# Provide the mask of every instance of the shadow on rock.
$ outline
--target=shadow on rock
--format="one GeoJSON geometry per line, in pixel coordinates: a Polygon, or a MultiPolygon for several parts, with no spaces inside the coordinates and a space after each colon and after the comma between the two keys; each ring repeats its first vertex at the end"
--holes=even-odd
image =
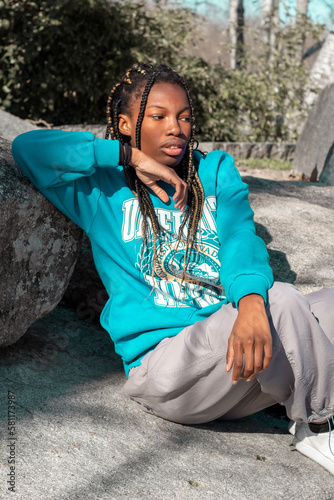
{"type": "MultiPolygon", "coordinates": [[[[269,259],[269,263],[273,271],[274,279],[278,281],[294,284],[297,277],[297,275],[291,268],[288,261],[286,256],[283,252],[275,250],[268,248],[269,259]]],[[[259,237],[268,245],[272,241],[272,237],[267,229],[263,224],[255,223],[256,232],[259,237]]]]}
{"type": "MultiPolygon", "coordinates": [[[[125,379],[121,358],[115,354],[113,344],[107,332],[94,324],[83,321],[73,311],[58,307],[46,317],[39,320],[31,326],[23,337],[13,345],[4,347],[0,350],[0,378],[9,390],[17,392],[22,408],[43,409],[47,402],[78,390],[84,384],[97,382],[104,378],[110,378],[110,386],[114,385],[111,378],[116,375],[125,379]]],[[[6,414],[2,414],[2,418],[6,418],[6,414]]]]}

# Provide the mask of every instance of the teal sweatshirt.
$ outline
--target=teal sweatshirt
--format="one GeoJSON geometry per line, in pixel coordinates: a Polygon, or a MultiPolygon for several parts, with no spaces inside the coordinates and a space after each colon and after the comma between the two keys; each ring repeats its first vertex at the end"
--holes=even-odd
{"type": "Polygon", "coordinates": [[[127,376],[131,367],[139,365],[141,358],[163,339],[177,334],[187,326],[206,318],[215,312],[224,304],[231,302],[237,306],[240,299],[250,293],[260,294],[267,302],[267,291],[272,286],[273,278],[264,242],[255,233],[253,214],[248,201],[248,187],[242,181],[231,156],[221,150],[204,155],[195,151],[194,155],[205,196],[205,201],[200,226],[200,241],[192,253],[187,272],[187,282],[181,284],[185,243],[176,244],[178,231],[184,215],[173,205],[174,188],[164,182],[160,183],[170,196],[167,205],[154,194],[150,194],[159,222],[165,230],[158,247],[158,260],[153,280],[153,239],[148,237],[147,252],[142,253],[141,214],[136,196],[126,185],[123,167],[119,166],[119,142],[97,138],[89,132],[65,132],[58,130],[37,130],[20,135],[13,141],[12,150],[15,161],[32,182],[56,207],[85,231],[90,239],[95,265],[109,296],[101,316],[101,324],[109,333],[115,345],[115,350],[122,358],[127,376]]]}

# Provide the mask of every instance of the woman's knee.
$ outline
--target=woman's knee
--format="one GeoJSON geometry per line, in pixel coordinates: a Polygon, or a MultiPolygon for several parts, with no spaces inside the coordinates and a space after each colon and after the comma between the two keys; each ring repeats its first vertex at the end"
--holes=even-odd
{"type": "Polygon", "coordinates": [[[275,282],[271,289],[268,292],[268,304],[270,308],[277,307],[283,311],[295,310],[301,307],[309,309],[309,304],[305,296],[293,285],[289,283],[279,282],[275,282]]]}
{"type": "Polygon", "coordinates": [[[313,314],[317,320],[320,326],[330,340],[333,345],[334,343],[334,288],[326,288],[306,295],[306,298],[310,304],[311,310],[313,314]]]}
{"type": "Polygon", "coordinates": [[[305,296],[310,304],[312,311],[323,310],[332,310],[334,305],[334,288],[323,288],[323,289],[310,293],[305,296]]]}

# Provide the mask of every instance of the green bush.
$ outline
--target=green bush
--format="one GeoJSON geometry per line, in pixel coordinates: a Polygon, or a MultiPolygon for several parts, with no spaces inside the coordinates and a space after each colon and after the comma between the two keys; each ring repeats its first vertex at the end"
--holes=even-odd
{"type": "Polygon", "coordinates": [[[213,141],[242,141],[290,140],[296,137],[290,122],[303,115],[306,111],[303,97],[308,84],[307,69],[291,56],[296,29],[280,29],[278,50],[271,61],[267,62],[264,49],[254,56],[250,52],[246,53],[246,67],[239,71],[231,71],[217,64],[213,65],[194,55],[196,42],[195,26],[202,22],[202,18],[190,10],[161,0],[156,0],[148,5],[146,2],[98,0],[41,0],[37,3],[29,0],[2,0],[0,4],[0,107],[18,116],[35,120],[41,118],[56,125],[79,123],[105,123],[105,106],[108,93],[112,85],[127,68],[137,61],[168,64],[182,74],[188,81],[195,99],[198,139],[213,141]]]}
{"type": "Polygon", "coordinates": [[[104,119],[106,96],[115,75],[121,73],[128,60],[132,65],[133,59],[130,54],[132,39],[128,17],[118,3],[111,5],[102,0],[92,2],[88,0],[54,1],[43,0],[37,3],[29,1],[22,2],[9,0],[1,2],[0,8],[2,44],[0,51],[0,77],[1,81],[0,106],[19,116],[35,119],[41,117],[46,120],[58,124],[90,121],[95,122],[104,119]]]}
{"type": "Polygon", "coordinates": [[[135,3],[131,1],[111,2],[104,0],[81,0],[61,1],[43,0],[38,3],[30,1],[3,0],[0,4],[0,35],[1,39],[0,58],[0,107],[18,116],[35,120],[40,118],[56,124],[88,122],[93,123],[104,121],[107,94],[113,84],[126,69],[140,59],[153,63],[159,61],[177,68],[189,39],[189,26],[196,16],[188,9],[169,9],[168,16],[159,0],[153,10],[147,8],[146,3],[135,3]]]}

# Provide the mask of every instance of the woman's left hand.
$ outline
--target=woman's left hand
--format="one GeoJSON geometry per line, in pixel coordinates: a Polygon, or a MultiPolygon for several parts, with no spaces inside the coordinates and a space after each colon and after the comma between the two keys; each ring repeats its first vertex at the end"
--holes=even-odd
{"type": "Polygon", "coordinates": [[[149,188],[165,203],[169,202],[169,197],[165,190],[156,182],[161,180],[172,185],[175,189],[175,193],[173,197],[175,204],[174,206],[184,212],[187,202],[188,196],[188,188],[187,183],[180,178],[175,171],[175,170],[160,163],[141,151],[133,147],[130,165],[135,168],[138,178],[149,188]]]}
{"type": "Polygon", "coordinates": [[[234,365],[232,376],[232,381],[235,385],[240,377],[249,381],[255,377],[259,372],[265,369],[269,366],[272,355],[272,338],[269,323],[262,296],[255,294],[251,294],[240,299],[238,315],[229,338],[226,360],[226,371],[229,372],[234,365]]]}

